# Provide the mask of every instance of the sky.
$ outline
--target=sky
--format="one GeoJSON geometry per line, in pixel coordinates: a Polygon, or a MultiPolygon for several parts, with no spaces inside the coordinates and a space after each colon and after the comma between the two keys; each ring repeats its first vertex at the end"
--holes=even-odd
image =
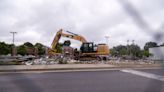
{"type": "MultiPolygon", "coordinates": [[[[163,37],[164,21],[164,0],[0,0],[0,41],[4,41],[8,43],[12,43],[12,36],[11,31],[18,32],[15,36],[15,44],[18,45],[22,44],[25,42],[30,42],[34,44],[38,42],[50,47],[54,37],[57,31],[62,28],[65,31],[70,31],[77,34],[84,36],[88,42],[93,42],[97,44],[102,43],[108,43],[110,48],[121,44],[126,45],[128,39],[130,45],[134,39],[134,43],[139,45],[139,46],[143,47],[146,42],[151,41],[157,41],[160,45],[164,39],[162,38],[158,39],[157,40],[158,36],[163,37]],[[105,37],[109,37],[108,39],[105,37]]],[[[71,40],[72,45],[70,46],[76,47],[80,46],[80,42],[73,40],[71,40]]],[[[61,38],[60,42],[63,42],[65,40],[70,40],[67,38],[61,38]]]]}

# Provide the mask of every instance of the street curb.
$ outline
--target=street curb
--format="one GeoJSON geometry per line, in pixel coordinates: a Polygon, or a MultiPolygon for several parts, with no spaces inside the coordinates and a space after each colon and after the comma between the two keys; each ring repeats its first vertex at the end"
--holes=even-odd
{"type": "Polygon", "coordinates": [[[114,65],[116,66],[105,64],[90,64],[84,65],[86,64],[80,64],[80,65],[78,64],[74,65],[76,64],[70,65],[72,64],[68,65],[70,64],[66,65],[32,65],[28,66],[26,65],[22,65],[6,66],[0,66],[0,72],[14,72],[29,71],[51,71],[66,70],[82,70],[80,71],[87,70],[102,69],[102,70],[105,69],[117,69],[115,70],[120,69],[149,69],[164,68],[160,65],[129,65],[131,66],[125,65],[114,65]]]}

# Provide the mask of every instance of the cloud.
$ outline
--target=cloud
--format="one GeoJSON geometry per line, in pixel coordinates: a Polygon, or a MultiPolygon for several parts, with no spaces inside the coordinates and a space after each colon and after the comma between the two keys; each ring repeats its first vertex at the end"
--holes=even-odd
{"type": "MultiPolygon", "coordinates": [[[[132,40],[134,39],[136,43],[143,47],[145,42],[153,40],[153,36],[145,32],[135,23],[133,18],[129,16],[118,0],[68,0],[70,1],[64,0],[11,0],[1,0],[0,7],[0,41],[5,41],[11,43],[11,36],[10,31],[17,31],[18,33],[16,36],[16,44],[18,45],[24,42],[29,41],[33,43],[39,42],[44,44],[50,46],[56,32],[62,27],[66,32],[68,30],[75,33],[82,35],[89,41],[93,41],[96,43],[104,43],[106,42],[105,38],[106,34],[110,36],[109,41],[110,48],[111,47],[121,44],[126,44],[127,39],[132,40]]],[[[128,0],[136,9],[140,14],[143,18],[146,23],[151,26],[152,29],[155,30],[160,28],[164,21],[163,17],[164,13],[163,9],[164,9],[163,5],[161,4],[162,0],[128,0]]],[[[80,43],[72,40],[73,45],[74,47],[79,46],[80,43]]],[[[62,42],[65,38],[61,40],[62,42]]]]}

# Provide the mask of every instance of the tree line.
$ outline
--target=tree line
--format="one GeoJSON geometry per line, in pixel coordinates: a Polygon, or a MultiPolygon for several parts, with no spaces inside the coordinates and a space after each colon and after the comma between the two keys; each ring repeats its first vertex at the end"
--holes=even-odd
{"type": "MultiPolygon", "coordinates": [[[[12,45],[14,44],[8,44],[4,42],[0,42],[0,55],[7,55],[12,53],[12,48],[15,47],[16,47],[16,51],[18,55],[23,55],[21,56],[28,55],[36,55],[34,54],[41,55],[45,55],[46,51],[46,47],[42,44],[41,43],[37,43],[33,45],[32,43],[28,42],[22,43],[24,44],[17,46],[12,45]]],[[[62,46],[70,46],[71,42],[68,40],[67,40],[63,43],[58,43],[56,49],[57,47],[57,53],[61,53],[62,51],[62,46]]]]}
{"type": "Polygon", "coordinates": [[[43,44],[39,43],[36,43],[34,46],[33,44],[29,42],[25,42],[24,44],[17,46],[12,45],[14,44],[8,44],[4,42],[0,42],[0,55],[7,55],[12,53],[12,48],[15,47],[16,47],[17,53],[19,55],[25,55],[34,54],[34,53],[36,50],[38,55],[42,55],[45,54],[45,49],[43,44]]]}
{"type": "Polygon", "coordinates": [[[132,56],[141,58],[145,57],[149,57],[151,54],[149,52],[149,48],[155,47],[164,46],[164,43],[160,45],[159,45],[155,42],[147,42],[144,46],[144,47],[142,50],[141,47],[136,44],[126,45],[120,45],[116,46],[111,49],[110,50],[110,54],[113,56],[132,56]]]}
{"type": "MultiPolygon", "coordinates": [[[[119,45],[114,47],[110,49],[110,52],[111,56],[127,56],[127,55],[131,56],[140,57],[140,58],[144,57],[148,57],[152,54],[150,54],[148,49],[153,47],[164,46],[164,43],[160,45],[159,45],[155,42],[147,42],[144,47],[144,49],[140,49],[142,48],[136,44],[126,45],[119,45]]],[[[24,44],[17,46],[15,46],[17,50],[17,54],[19,55],[23,55],[34,54],[35,50],[36,51],[38,55],[44,55],[45,53],[45,46],[43,44],[39,43],[37,43],[33,45],[33,44],[29,42],[25,42],[24,44]]],[[[0,42],[0,55],[6,55],[11,54],[12,50],[13,44],[8,44],[4,42],[0,42]]],[[[62,45],[62,43],[59,43],[57,46],[57,52],[62,52],[62,46],[70,46],[70,41],[65,41],[62,45]]]]}

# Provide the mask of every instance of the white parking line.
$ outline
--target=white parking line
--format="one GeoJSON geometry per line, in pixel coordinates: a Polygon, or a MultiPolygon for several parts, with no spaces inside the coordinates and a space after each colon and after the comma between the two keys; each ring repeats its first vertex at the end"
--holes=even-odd
{"type": "Polygon", "coordinates": [[[141,76],[148,78],[159,80],[164,82],[164,76],[154,74],[145,72],[139,71],[128,69],[122,69],[124,70],[120,70],[120,71],[133,74],[141,76]]]}

